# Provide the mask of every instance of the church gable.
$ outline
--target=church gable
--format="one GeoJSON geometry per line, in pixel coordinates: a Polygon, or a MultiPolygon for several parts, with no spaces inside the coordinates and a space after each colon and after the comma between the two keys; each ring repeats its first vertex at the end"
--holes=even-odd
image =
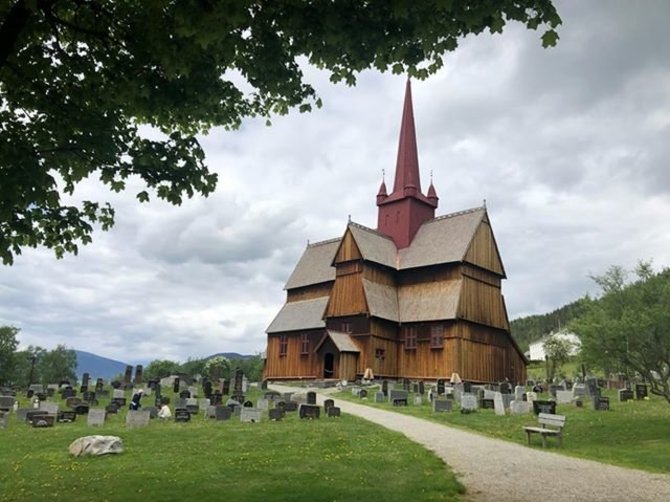
{"type": "Polygon", "coordinates": [[[483,218],[475,233],[464,257],[464,261],[488,270],[505,277],[505,273],[492,230],[488,218],[483,218]]]}
{"type": "Polygon", "coordinates": [[[335,278],[335,270],[331,265],[335,254],[339,246],[340,238],[308,245],[291,275],[286,284],[284,289],[288,290],[318,284],[334,280],[335,278]]]}
{"type": "Polygon", "coordinates": [[[346,231],[344,236],[341,240],[333,261],[334,265],[345,262],[362,259],[362,256],[356,241],[353,236],[350,227],[346,231]]]}

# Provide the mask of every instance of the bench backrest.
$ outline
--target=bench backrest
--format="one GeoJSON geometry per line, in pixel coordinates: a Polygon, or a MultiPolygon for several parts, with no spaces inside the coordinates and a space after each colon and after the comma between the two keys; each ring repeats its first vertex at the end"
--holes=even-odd
{"type": "Polygon", "coordinates": [[[543,425],[547,425],[555,427],[562,428],[565,426],[566,417],[561,415],[550,414],[544,413],[540,413],[538,417],[538,422],[543,425]]]}

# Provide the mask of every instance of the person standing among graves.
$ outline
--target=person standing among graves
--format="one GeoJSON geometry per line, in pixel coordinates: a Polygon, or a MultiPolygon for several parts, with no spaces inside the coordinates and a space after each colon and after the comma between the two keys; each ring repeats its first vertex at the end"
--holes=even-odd
{"type": "Polygon", "coordinates": [[[131,410],[139,410],[141,407],[141,403],[140,401],[143,395],[143,389],[139,389],[138,391],[134,393],[131,399],[130,405],[129,408],[131,410]]]}

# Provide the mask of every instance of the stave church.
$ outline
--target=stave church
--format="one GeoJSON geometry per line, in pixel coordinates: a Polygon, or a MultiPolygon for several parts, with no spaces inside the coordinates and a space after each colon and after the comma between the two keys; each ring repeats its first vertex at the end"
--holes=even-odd
{"type": "Polygon", "coordinates": [[[435,215],[439,200],[432,180],[425,195],[421,187],[410,80],[406,86],[393,188],[390,194],[383,180],[376,197],[378,212],[377,228],[372,228],[349,221],[341,237],[308,245],[285,285],[286,301],[268,328],[264,378],[269,380],[324,379],[354,380],[372,372],[375,377],[394,379],[448,379],[455,372],[465,381],[483,383],[503,381],[525,382],[527,360],[511,335],[501,284],[506,275],[486,207],[478,207],[440,216],[435,215]]]}

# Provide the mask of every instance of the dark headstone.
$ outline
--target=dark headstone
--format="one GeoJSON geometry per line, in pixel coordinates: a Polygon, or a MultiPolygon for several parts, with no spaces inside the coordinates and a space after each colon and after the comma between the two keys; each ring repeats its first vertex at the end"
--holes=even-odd
{"type": "Polygon", "coordinates": [[[268,412],[270,421],[271,420],[278,421],[282,419],[284,417],[285,413],[284,409],[282,408],[273,408],[275,409],[270,409],[268,412]]]}
{"type": "Polygon", "coordinates": [[[119,407],[116,403],[112,402],[104,408],[107,414],[117,414],[119,409],[119,407]]]}
{"type": "MultiPolygon", "coordinates": [[[[463,393],[471,393],[472,391],[472,383],[467,381],[465,382],[463,382],[463,393]]],[[[512,385],[508,384],[509,388],[509,392],[507,393],[511,393],[511,386],[512,385]]]]}
{"type": "Polygon", "coordinates": [[[122,398],[113,398],[112,401],[113,403],[117,404],[118,407],[124,407],[126,404],[126,398],[124,397],[122,398]]]}
{"type": "Polygon", "coordinates": [[[593,401],[594,405],[594,410],[599,411],[609,411],[609,397],[599,396],[598,397],[594,397],[593,401]]]}
{"type": "Polygon", "coordinates": [[[88,386],[86,385],[81,385],[80,388],[80,393],[84,394],[84,393],[88,392],[88,386]]]}
{"type": "Polygon", "coordinates": [[[308,391],[306,394],[306,400],[307,404],[312,405],[316,405],[316,392],[312,391],[308,391]]]}
{"type": "Polygon", "coordinates": [[[98,392],[102,390],[103,390],[104,384],[104,382],[102,378],[97,378],[95,387],[95,391],[98,392]]]}
{"type": "Polygon", "coordinates": [[[267,390],[268,386],[268,381],[264,379],[264,380],[261,381],[261,390],[267,390]]]}
{"type": "Polygon", "coordinates": [[[297,403],[293,401],[289,401],[287,402],[286,402],[283,408],[285,412],[294,412],[298,410],[298,403],[297,403]]]}
{"type": "Polygon", "coordinates": [[[222,399],[223,395],[221,392],[218,391],[213,393],[210,399],[211,399],[211,404],[214,405],[218,405],[222,403],[222,399]]]}
{"type": "Polygon", "coordinates": [[[368,397],[368,393],[366,389],[361,389],[359,393],[359,398],[363,399],[368,397]]]}
{"type": "Polygon", "coordinates": [[[222,387],[222,391],[221,391],[223,395],[230,395],[230,382],[229,380],[225,380],[223,383],[222,387]]]}
{"type": "Polygon", "coordinates": [[[556,414],[556,402],[554,401],[535,400],[533,403],[533,410],[535,415],[539,415],[541,413],[556,414]]]}
{"type": "Polygon", "coordinates": [[[381,391],[383,392],[385,396],[388,396],[388,381],[384,380],[382,383],[381,391]]]}
{"type": "Polygon", "coordinates": [[[248,400],[243,403],[243,407],[247,408],[251,408],[254,407],[252,402],[249,400],[248,400]]]}
{"type": "Polygon", "coordinates": [[[179,397],[182,399],[187,399],[191,397],[190,391],[188,390],[184,390],[180,392],[179,393],[179,397]]]}
{"type": "Polygon", "coordinates": [[[445,393],[445,380],[443,379],[438,379],[437,382],[437,391],[438,395],[444,395],[445,393]]]}
{"type": "Polygon", "coordinates": [[[66,406],[70,408],[74,408],[74,407],[82,402],[81,398],[77,397],[70,397],[66,399],[66,406]]]}
{"type": "Polygon", "coordinates": [[[69,386],[62,389],[62,399],[66,399],[70,397],[74,397],[76,394],[75,390],[71,387],[69,386]]]}
{"type": "Polygon", "coordinates": [[[82,386],[88,386],[90,378],[90,376],[88,372],[84,372],[82,376],[82,386]]]}
{"type": "Polygon", "coordinates": [[[173,384],[173,392],[175,393],[179,393],[180,385],[180,381],[179,377],[175,377],[173,384]]]}
{"type": "Polygon", "coordinates": [[[632,390],[628,389],[620,389],[618,392],[618,396],[619,402],[623,402],[634,399],[634,393],[632,390]]]}
{"type": "Polygon", "coordinates": [[[635,384],[635,395],[637,400],[643,399],[648,396],[648,389],[646,384],[635,384]]]}
{"type": "Polygon", "coordinates": [[[203,383],[203,393],[207,399],[211,399],[212,393],[213,395],[213,390],[211,381],[207,380],[207,381],[203,383]]]}
{"type": "Polygon", "coordinates": [[[43,414],[37,414],[32,416],[32,421],[31,419],[32,426],[38,428],[53,427],[56,416],[48,414],[41,413],[43,414]]]}
{"type": "Polygon", "coordinates": [[[341,415],[341,411],[340,407],[332,406],[327,409],[327,416],[330,417],[340,417],[341,415]]]}
{"type": "Polygon", "coordinates": [[[244,391],[242,387],[243,387],[243,379],[244,375],[242,369],[238,368],[235,370],[234,377],[234,390],[236,394],[242,394],[244,391]]]}
{"type": "Polygon", "coordinates": [[[424,395],[425,391],[425,385],[423,381],[420,381],[419,384],[419,394],[424,395]]]}
{"type": "Polygon", "coordinates": [[[112,384],[110,384],[113,389],[120,389],[122,386],[122,382],[118,381],[119,380],[115,380],[110,383],[112,384]]]}
{"type": "Polygon", "coordinates": [[[125,369],[124,378],[124,384],[130,384],[132,380],[132,374],[133,368],[131,365],[127,365],[125,369]]]}
{"type": "Polygon", "coordinates": [[[417,383],[413,383],[412,386],[412,392],[416,394],[420,393],[419,392],[419,384],[417,383]]]}
{"type": "Polygon", "coordinates": [[[409,392],[410,387],[410,383],[409,379],[405,378],[404,378],[402,382],[403,390],[407,392],[409,392]]]}
{"type": "Polygon", "coordinates": [[[186,410],[192,415],[198,414],[199,412],[199,407],[197,404],[193,405],[191,404],[187,404],[186,406],[186,410]]]}
{"type": "Polygon", "coordinates": [[[408,405],[408,401],[407,398],[394,398],[396,399],[392,399],[392,405],[395,406],[406,406],[408,405]]]}
{"type": "Polygon", "coordinates": [[[39,401],[46,401],[47,397],[47,394],[43,392],[37,392],[35,395],[39,401]]]}
{"type": "Polygon", "coordinates": [[[434,412],[451,412],[453,408],[453,401],[446,399],[441,399],[435,398],[432,403],[434,412]]]}
{"type": "Polygon", "coordinates": [[[226,406],[215,406],[215,420],[220,421],[229,420],[232,414],[232,411],[230,407],[226,406]]]}
{"type": "Polygon", "coordinates": [[[316,405],[306,404],[301,404],[299,408],[299,415],[300,419],[316,419],[320,418],[320,407],[316,405]]]}
{"type": "Polygon", "coordinates": [[[77,414],[73,411],[59,411],[57,417],[57,422],[62,423],[68,423],[73,422],[76,420],[77,414]]]}
{"type": "Polygon", "coordinates": [[[175,418],[175,422],[189,422],[191,418],[191,414],[186,409],[180,408],[181,409],[176,409],[175,412],[174,416],[175,418]]]}
{"type": "Polygon", "coordinates": [[[80,403],[74,407],[74,412],[78,415],[83,415],[88,414],[89,409],[89,405],[88,404],[80,403]]]}
{"type": "Polygon", "coordinates": [[[32,398],[34,394],[34,390],[32,389],[28,389],[26,393],[26,397],[28,398],[32,398]]]}
{"type": "Polygon", "coordinates": [[[134,383],[136,386],[140,386],[143,382],[143,367],[140,363],[140,365],[136,365],[135,372],[135,376],[134,383]]]}
{"type": "Polygon", "coordinates": [[[334,400],[332,399],[326,399],[324,402],[324,411],[327,412],[330,407],[334,406],[334,400]]]}
{"type": "Polygon", "coordinates": [[[494,399],[487,399],[485,398],[480,401],[481,402],[480,407],[483,409],[495,409],[494,403],[494,399]]]}

